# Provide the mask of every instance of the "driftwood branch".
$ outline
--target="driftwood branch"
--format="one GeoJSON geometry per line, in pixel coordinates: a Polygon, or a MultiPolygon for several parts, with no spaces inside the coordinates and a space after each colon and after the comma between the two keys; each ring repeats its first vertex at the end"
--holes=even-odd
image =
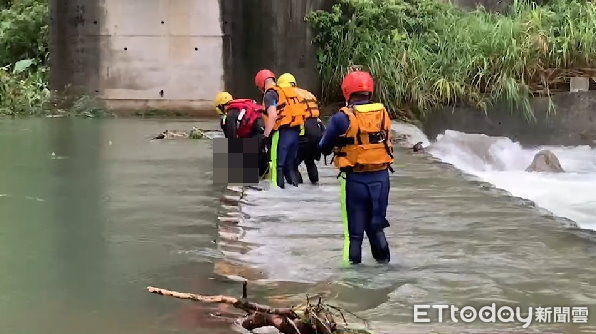
{"type": "MultiPolygon", "coordinates": [[[[147,287],[147,290],[151,293],[210,304],[229,304],[248,313],[245,318],[239,319],[243,328],[251,331],[258,328],[270,326],[277,328],[282,334],[330,334],[339,333],[340,329],[334,319],[332,312],[336,312],[340,314],[346,326],[348,325],[342,309],[323,303],[321,296],[318,296],[318,301],[316,305],[312,305],[308,296],[306,306],[296,308],[276,308],[248,301],[244,298],[237,298],[223,295],[210,296],[188,293],[184,293],[153,287],[147,287]]],[[[342,328],[340,333],[355,333],[346,328],[342,328]]],[[[243,285],[243,297],[247,295],[246,281],[243,285]]],[[[366,330],[360,333],[368,333],[366,330]]]]}
{"type": "Polygon", "coordinates": [[[207,296],[189,293],[183,293],[149,286],[147,289],[150,293],[173,297],[180,299],[185,299],[210,304],[230,304],[237,308],[245,311],[249,313],[257,312],[260,313],[278,315],[294,319],[299,318],[292,308],[273,308],[269,306],[256,303],[246,300],[233,297],[220,295],[214,296],[207,296]]]}
{"type": "Polygon", "coordinates": [[[272,314],[255,313],[246,317],[242,322],[242,327],[250,331],[260,328],[269,326],[274,327],[284,334],[317,334],[316,329],[311,325],[301,320],[293,320],[283,316],[272,314]]]}

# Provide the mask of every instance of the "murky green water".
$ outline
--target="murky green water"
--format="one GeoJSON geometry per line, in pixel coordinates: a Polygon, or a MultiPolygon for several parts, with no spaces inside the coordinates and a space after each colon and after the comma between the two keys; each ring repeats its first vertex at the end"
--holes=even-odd
{"type": "MultiPolygon", "coordinates": [[[[538,306],[596,305],[596,241],[592,234],[567,228],[562,222],[526,202],[509,196],[435,161],[401,152],[398,173],[392,176],[393,189],[389,216],[393,226],[387,230],[394,261],[390,266],[375,266],[367,255],[367,265],[344,269],[340,265],[342,240],[334,169],[323,167],[321,187],[306,186],[288,191],[248,192],[242,211],[244,218],[239,224],[218,221],[218,215],[227,210],[220,201],[222,189],[211,184],[211,141],[149,141],[150,136],[166,129],[190,129],[196,122],[133,120],[89,120],[35,119],[0,121],[0,333],[231,333],[228,323],[209,314],[229,311],[146,294],[144,288],[149,285],[208,294],[240,294],[240,285],[227,277],[238,275],[250,278],[250,296],[275,306],[300,301],[305,292],[326,294],[331,300],[370,319],[373,327],[382,333],[483,332],[493,327],[480,324],[437,326],[411,325],[412,303],[498,304],[538,306]]],[[[548,329],[568,333],[594,333],[596,312],[586,326],[539,326],[525,332],[548,329]]],[[[199,122],[201,128],[218,127],[213,121],[199,122]]]]}
{"type": "Polygon", "coordinates": [[[233,292],[238,286],[219,281],[213,274],[214,235],[219,189],[211,185],[210,141],[148,141],[149,136],[165,129],[189,129],[192,123],[125,120],[33,120],[0,120],[0,291],[0,333],[155,333],[196,331],[197,325],[206,328],[220,325],[210,320],[205,309],[194,314],[195,306],[146,294],[144,288],[149,284],[186,290],[213,292],[233,292]]]}

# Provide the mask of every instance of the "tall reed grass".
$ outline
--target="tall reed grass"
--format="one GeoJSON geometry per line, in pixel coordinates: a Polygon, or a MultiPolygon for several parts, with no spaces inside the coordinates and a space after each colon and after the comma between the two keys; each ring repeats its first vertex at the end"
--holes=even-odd
{"type": "Polygon", "coordinates": [[[544,6],[521,0],[515,1],[508,13],[491,13],[482,8],[469,12],[447,3],[434,0],[339,0],[330,12],[318,11],[306,17],[316,30],[317,56],[323,91],[322,100],[335,101],[341,96],[339,90],[341,78],[354,66],[361,66],[370,71],[376,79],[377,98],[381,100],[393,111],[411,109],[421,114],[441,106],[463,104],[471,105],[486,111],[488,107],[498,102],[507,101],[513,110],[521,111],[529,119],[534,118],[530,101],[532,85],[543,84],[549,96],[548,84],[541,74],[547,68],[578,68],[593,67],[596,63],[596,3],[591,1],[571,0],[555,0],[544,6]]]}

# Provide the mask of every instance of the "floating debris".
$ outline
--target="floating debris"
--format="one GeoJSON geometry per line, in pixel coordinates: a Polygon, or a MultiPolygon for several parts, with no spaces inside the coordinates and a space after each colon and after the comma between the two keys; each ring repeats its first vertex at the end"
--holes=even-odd
{"type": "Polygon", "coordinates": [[[191,139],[201,139],[205,136],[203,131],[194,127],[193,128],[190,132],[188,138],[191,139]]]}
{"type": "Polygon", "coordinates": [[[155,140],[170,139],[168,140],[177,139],[201,139],[205,138],[205,131],[194,127],[190,131],[178,130],[165,130],[161,133],[151,139],[155,140]]]}

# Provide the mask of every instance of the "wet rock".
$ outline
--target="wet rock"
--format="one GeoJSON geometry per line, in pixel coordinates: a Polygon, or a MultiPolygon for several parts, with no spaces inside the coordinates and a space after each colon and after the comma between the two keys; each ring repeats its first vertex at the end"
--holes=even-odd
{"type": "Polygon", "coordinates": [[[542,150],[536,154],[530,166],[525,171],[532,172],[547,172],[560,173],[564,171],[560,164],[559,160],[553,152],[549,150],[542,150]]]}
{"type": "Polygon", "coordinates": [[[415,152],[417,153],[420,152],[424,152],[424,149],[423,142],[419,142],[415,144],[412,149],[414,153],[415,152]]]}

